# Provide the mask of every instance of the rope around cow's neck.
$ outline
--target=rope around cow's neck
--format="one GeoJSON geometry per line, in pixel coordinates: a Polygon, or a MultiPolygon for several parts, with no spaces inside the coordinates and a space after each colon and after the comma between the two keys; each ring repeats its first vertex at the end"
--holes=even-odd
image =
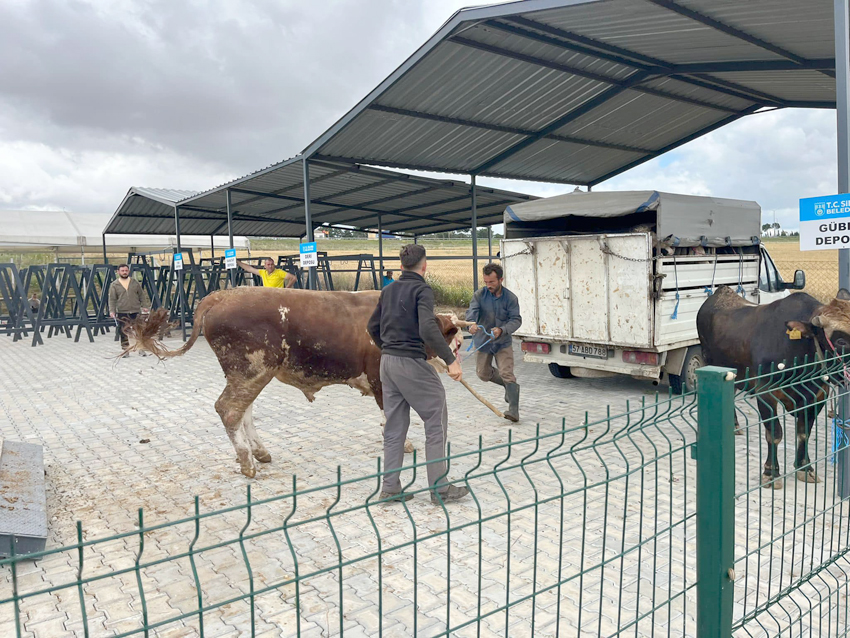
{"type": "Polygon", "coordinates": [[[848,367],[843,355],[839,355],[836,348],[827,334],[824,330],[824,335],[829,345],[833,352],[838,358],[842,363],[843,367],[843,371],[845,382],[850,382],[850,371],[848,371],[848,367]]]}

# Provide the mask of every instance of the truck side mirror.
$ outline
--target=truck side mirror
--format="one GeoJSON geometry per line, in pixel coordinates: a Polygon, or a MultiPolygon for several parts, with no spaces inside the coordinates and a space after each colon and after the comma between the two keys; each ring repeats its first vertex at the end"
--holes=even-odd
{"type": "Polygon", "coordinates": [[[797,290],[801,290],[805,288],[806,280],[805,272],[802,270],[796,270],[794,276],[793,283],[786,287],[797,290]]]}

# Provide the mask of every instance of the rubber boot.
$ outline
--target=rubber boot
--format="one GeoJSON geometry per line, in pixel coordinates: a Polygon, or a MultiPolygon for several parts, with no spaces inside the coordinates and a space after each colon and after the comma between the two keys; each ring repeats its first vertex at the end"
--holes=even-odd
{"type": "Polygon", "coordinates": [[[505,383],[506,395],[509,405],[508,409],[504,413],[505,418],[516,423],[519,419],[519,408],[520,386],[516,383],[505,383]]]}

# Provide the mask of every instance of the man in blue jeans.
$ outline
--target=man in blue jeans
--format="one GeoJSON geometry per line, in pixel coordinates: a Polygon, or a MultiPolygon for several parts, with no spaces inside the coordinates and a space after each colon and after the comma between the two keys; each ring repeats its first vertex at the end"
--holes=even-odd
{"type": "Polygon", "coordinates": [[[477,352],[476,371],[478,376],[482,381],[495,383],[505,387],[505,400],[510,405],[504,413],[505,418],[515,422],[519,420],[519,396],[520,388],[514,374],[514,361],[511,335],[521,326],[522,320],[517,296],[502,285],[503,273],[501,266],[494,264],[489,264],[483,267],[483,280],[485,285],[475,293],[465,318],[478,324],[469,328],[475,347],[480,347],[477,352]],[[488,335],[478,327],[480,325],[494,336],[488,335]],[[494,359],[498,369],[492,368],[494,359]]]}
{"type": "Polygon", "coordinates": [[[424,422],[426,441],[427,478],[432,489],[431,501],[436,504],[459,500],[468,494],[468,488],[447,483],[441,479],[446,473],[445,453],[447,436],[447,407],[445,389],[435,369],[427,363],[426,346],[447,363],[449,376],[458,382],[462,377],[461,367],[445,339],[434,313],[434,293],[423,277],[427,266],[425,248],[411,243],[400,250],[402,273],[397,281],[383,289],[377,306],[368,324],[368,332],[377,346],[381,348],[380,374],[386,423],[384,427],[384,475],[381,499],[410,500],[413,494],[402,494],[398,468],[402,467],[405,441],[410,422],[410,407],[414,409],[424,422]]]}

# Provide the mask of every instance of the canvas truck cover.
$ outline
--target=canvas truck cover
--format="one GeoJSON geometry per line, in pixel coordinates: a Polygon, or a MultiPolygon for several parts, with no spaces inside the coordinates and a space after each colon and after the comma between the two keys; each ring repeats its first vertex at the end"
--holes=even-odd
{"type": "Polygon", "coordinates": [[[761,209],[757,202],[709,197],[684,195],[654,191],[631,191],[587,192],[577,191],[572,193],[508,206],[504,214],[506,238],[547,235],[640,230],[636,226],[654,224],[658,242],[676,246],[748,246],[758,243],[761,232],[761,209]],[[560,225],[558,230],[547,222],[557,219],[560,225]]]}

